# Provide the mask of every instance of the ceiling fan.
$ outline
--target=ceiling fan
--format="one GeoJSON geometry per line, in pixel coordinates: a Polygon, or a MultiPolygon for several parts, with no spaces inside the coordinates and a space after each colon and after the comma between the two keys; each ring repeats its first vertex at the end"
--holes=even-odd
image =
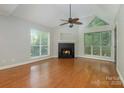
{"type": "Polygon", "coordinates": [[[68,20],[67,20],[62,19],[61,21],[66,21],[63,23],[59,25],[62,26],[68,24],[69,24],[70,29],[71,28],[75,25],[73,24],[79,25],[83,25],[81,24],[83,23],[79,22],[79,18],[72,18],[71,15],[71,3],[69,6],[69,16],[68,20]]]}

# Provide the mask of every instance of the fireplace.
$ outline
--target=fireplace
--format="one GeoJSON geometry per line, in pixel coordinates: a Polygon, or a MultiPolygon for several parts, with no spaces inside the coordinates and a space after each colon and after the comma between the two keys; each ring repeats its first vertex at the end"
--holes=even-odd
{"type": "Polygon", "coordinates": [[[59,43],[58,46],[58,57],[61,58],[74,58],[74,43],[59,43]]]}

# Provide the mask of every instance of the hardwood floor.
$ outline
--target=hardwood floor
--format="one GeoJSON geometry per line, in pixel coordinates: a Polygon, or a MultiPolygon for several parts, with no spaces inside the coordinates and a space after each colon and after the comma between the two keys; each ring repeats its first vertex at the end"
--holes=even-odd
{"type": "Polygon", "coordinates": [[[83,58],[67,59],[62,59],[52,58],[50,59],[26,65],[20,66],[13,68],[8,69],[0,71],[0,87],[13,88],[23,88],[27,87],[50,88],[89,88],[103,87],[107,88],[114,87],[123,87],[119,79],[115,68],[115,64],[114,64],[110,62],[103,61],[90,59],[83,58]]]}

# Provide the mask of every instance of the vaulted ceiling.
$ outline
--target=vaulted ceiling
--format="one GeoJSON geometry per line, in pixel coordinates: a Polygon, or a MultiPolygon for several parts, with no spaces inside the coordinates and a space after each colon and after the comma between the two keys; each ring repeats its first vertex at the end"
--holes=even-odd
{"type": "MultiPolygon", "coordinates": [[[[6,4],[2,5],[1,3],[0,8],[0,15],[11,16],[15,16],[23,19],[26,20],[39,24],[49,27],[53,28],[57,26],[61,23],[60,19],[67,19],[69,16],[69,5],[67,4],[17,4],[6,4]]],[[[89,16],[97,16],[101,17],[105,20],[111,23],[112,22],[113,22],[119,8],[119,5],[109,4],[91,4],[73,4],[72,7],[72,17],[78,17],[82,19],[82,20],[89,16]]]]}

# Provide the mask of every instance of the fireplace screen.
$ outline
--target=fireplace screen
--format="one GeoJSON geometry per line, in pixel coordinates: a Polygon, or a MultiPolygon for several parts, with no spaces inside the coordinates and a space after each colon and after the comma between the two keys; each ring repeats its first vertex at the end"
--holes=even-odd
{"type": "Polygon", "coordinates": [[[58,53],[58,57],[61,58],[74,58],[74,43],[59,43],[59,45],[58,50],[59,48],[58,53]]]}
{"type": "Polygon", "coordinates": [[[71,50],[69,49],[63,49],[62,52],[64,55],[70,55],[71,54],[71,50]]]}

